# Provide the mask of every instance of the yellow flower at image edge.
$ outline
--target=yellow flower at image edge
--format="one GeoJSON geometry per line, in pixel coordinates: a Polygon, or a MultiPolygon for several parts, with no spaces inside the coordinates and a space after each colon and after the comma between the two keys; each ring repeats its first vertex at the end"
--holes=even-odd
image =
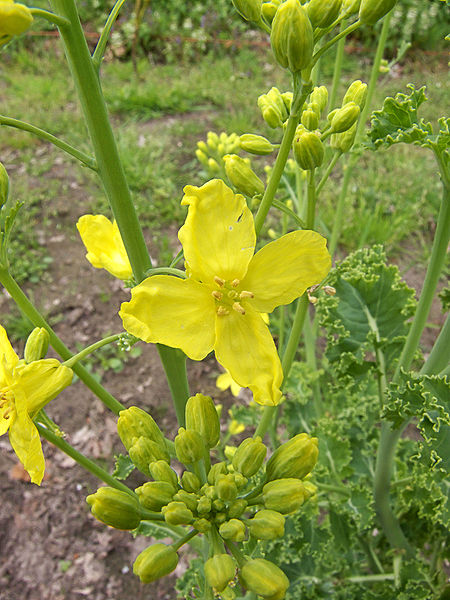
{"type": "Polygon", "coordinates": [[[22,4],[15,3],[13,0],[0,0],[0,45],[7,42],[12,36],[21,34],[29,28],[33,20],[33,17],[28,7],[22,4]]]}
{"type": "Polygon", "coordinates": [[[120,314],[126,331],[147,342],[160,343],[183,350],[188,357],[194,360],[202,360],[213,348],[218,361],[241,387],[250,387],[256,402],[265,405],[277,405],[281,398],[282,368],[273,339],[261,313],[270,313],[279,305],[289,304],[309,287],[322,281],[330,269],[331,261],[324,238],[313,231],[293,231],[268,244],[254,254],[256,239],[253,217],[242,195],[236,194],[217,178],[200,187],[186,186],[182,204],[189,206],[187,218],[178,235],[183,247],[188,278],[184,280],[166,275],[157,275],[146,279],[132,290],[131,302],[122,304],[120,314]]]}
{"type": "Polygon", "coordinates": [[[12,448],[28,473],[33,483],[40,484],[44,475],[45,463],[41,443],[37,429],[32,420],[41,409],[72,382],[72,370],[62,365],[55,359],[44,359],[32,362],[28,364],[18,358],[9,341],[5,330],[0,325],[0,435],[5,434],[9,429],[9,437],[12,448]]]}
{"type": "Polygon", "coordinates": [[[133,273],[116,221],[112,222],[102,215],[84,215],[77,221],[77,228],[81,238],[87,250],[86,259],[96,268],[103,268],[116,277],[123,280],[131,279],[133,273]]]}

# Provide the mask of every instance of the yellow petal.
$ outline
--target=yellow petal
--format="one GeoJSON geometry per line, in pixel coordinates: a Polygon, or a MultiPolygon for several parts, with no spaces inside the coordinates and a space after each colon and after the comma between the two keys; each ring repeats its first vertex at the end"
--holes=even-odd
{"type": "Polygon", "coordinates": [[[0,361],[4,366],[7,369],[12,371],[19,361],[19,359],[17,355],[14,351],[10,343],[6,332],[4,328],[0,325],[0,361]],[[3,360],[3,356],[6,361],[6,365],[3,360]]]}
{"type": "Polygon", "coordinates": [[[253,254],[256,240],[252,215],[243,196],[236,194],[219,179],[213,179],[201,187],[189,186],[184,187],[185,195],[182,200],[182,205],[190,205],[185,223],[179,232],[179,238],[183,246],[185,257],[193,277],[204,282],[211,282],[215,275],[225,280],[242,279],[246,273],[249,262],[253,254]]]}
{"type": "Polygon", "coordinates": [[[7,36],[17,35],[29,28],[33,20],[33,17],[28,7],[22,4],[16,4],[13,2],[0,2],[0,35],[9,35],[7,36]]]}
{"type": "Polygon", "coordinates": [[[326,247],[326,239],[314,231],[305,230],[288,233],[277,240],[268,244],[255,254],[249,265],[247,275],[241,283],[241,288],[252,292],[255,296],[249,301],[252,307],[261,312],[271,312],[276,306],[288,304],[304,293],[307,288],[322,281],[330,270],[332,260],[326,247]]]}
{"type": "Polygon", "coordinates": [[[174,277],[163,275],[158,275],[146,279],[132,290],[132,298],[130,302],[122,304],[119,314],[123,321],[124,328],[130,333],[147,342],[159,343],[183,350],[188,357],[194,360],[201,360],[213,349],[214,339],[215,302],[208,287],[192,280],[184,280],[174,277]]]}
{"type": "Polygon", "coordinates": [[[44,475],[45,463],[39,434],[26,409],[26,399],[23,393],[18,392],[16,395],[16,402],[17,414],[9,430],[9,437],[12,448],[23,465],[25,470],[29,473],[32,483],[40,484],[44,475]]]}
{"type": "Polygon", "coordinates": [[[249,387],[253,393],[254,400],[258,403],[264,405],[276,405],[280,402],[281,396],[280,388],[283,378],[281,365],[273,339],[268,329],[260,315],[249,306],[245,315],[232,311],[227,315],[216,318],[216,336],[215,351],[218,362],[229,371],[232,378],[242,387],[249,387]]]}
{"type": "Polygon", "coordinates": [[[22,393],[26,400],[26,409],[32,419],[37,412],[53,399],[65,388],[71,383],[73,375],[72,370],[62,365],[55,359],[42,359],[44,360],[35,361],[28,364],[22,363],[14,370],[14,382],[12,389],[17,402],[18,393],[22,393]]]}
{"type": "Polygon", "coordinates": [[[116,277],[123,280],[132,278],[132,269],[116,222],[112,223],[104,215],[84,215],[77,221],[77,228],[84,244],[87,250],[86,259],[96,268],[103,268],[116,277]]]}

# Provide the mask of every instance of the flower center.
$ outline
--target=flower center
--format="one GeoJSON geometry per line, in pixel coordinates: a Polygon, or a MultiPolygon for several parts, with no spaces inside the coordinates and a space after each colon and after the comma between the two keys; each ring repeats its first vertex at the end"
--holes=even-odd
{"type": "Polygon", "coordinates": [[[227,281],[215,275],[214,282],[217,288],[212,291],[212,295],[216,302],[216,312],[218,316],[225,316],[229,314],[231,309],[242,315],[245,315],[245,309],[240,302],[244,299],[253,298],[254,294],[252,292],[245,290],[240,290],[240,280],[236,279],[229,281],[227,281]]]}

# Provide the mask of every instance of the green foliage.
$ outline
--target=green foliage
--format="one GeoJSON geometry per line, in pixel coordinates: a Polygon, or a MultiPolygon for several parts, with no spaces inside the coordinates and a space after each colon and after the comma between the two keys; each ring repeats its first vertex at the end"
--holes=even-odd
{"type": "Polygon", "coordinates": [[[128,455],[118,454],[120,455],[115,455],[115,467],[112,475],[118,479],[123,480],[127,478],[135,468],[135,466],[131,459],[128,455]]]}

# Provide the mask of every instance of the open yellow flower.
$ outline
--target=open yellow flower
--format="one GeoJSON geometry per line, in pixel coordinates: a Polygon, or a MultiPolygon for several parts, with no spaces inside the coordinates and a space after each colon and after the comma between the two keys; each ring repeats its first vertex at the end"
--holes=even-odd
{"type": "Polygon", "coordinates": [[[324,237],[312,231],[293,231],[266,245],[254,255],[256,239],[253,217],[242,195],[236,194],[217,178],[200,187],[186,186],[182,204],[189,206],[187,218],[179,233],[179,238],[183,246],[188,276],[185,280],[166,275],[159,275],[148,278],[133,289],[131,302],[122,304],[120,315],[126,330],[146,342],[160,343],[182,349],[192,360],[202,360],[213,348],[218,361],[241,387],[250,387],[256,402],[265,405],[277,405],[281,398],[282,368],[272,336],[260,313],[269,313],[277,306],[290,303],[312,285],[320,283],[330,269],[331,262],[324,237]]]}
{"type": "Polygon", "coordinates": [[[77,228],[84,244],[87,250],[86,259],[96,268],[103,268],[116,277],[123,280],[131,279],[133,273],[116,221],[112,222],[102,215],[84,215],[77,221],[77,228]]]}
{"type": "Polygon", "coordinates": [[[28,29],[33,21],[33,17],[28,7],[22,4],[16,3],[12,0],[0,0],[0,46],[10,40],[15,35],[19,35],[28,29]]]}
{"type": "Polygon", "coordinates": [[[72,377],[72,370],[62,365],[55,359],[43,359],[26,364],[23,360],[19,360],[8,339],[5,329],[0,326],[0,435],[5,434],[9,429],[9,439],[14,451],[28,473],[33,483],[40,484],[44,474],[45,465],[43,453],[38,431],[32,420],[41,409],[71,383],[72,377]]]}

